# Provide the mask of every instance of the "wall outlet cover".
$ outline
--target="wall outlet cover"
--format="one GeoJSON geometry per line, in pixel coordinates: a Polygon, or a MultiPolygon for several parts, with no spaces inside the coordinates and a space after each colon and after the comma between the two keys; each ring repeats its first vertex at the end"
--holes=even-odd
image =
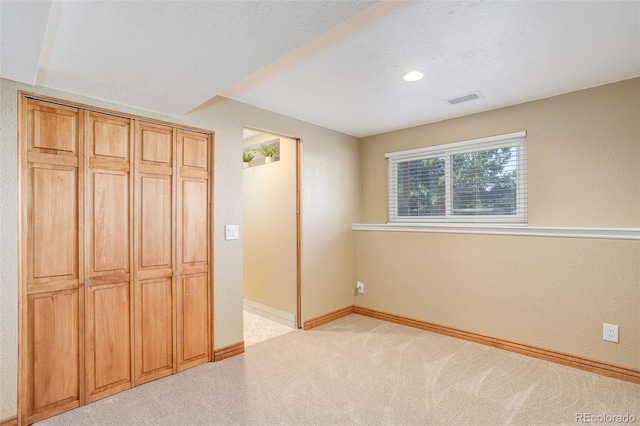
{"type": "Polygon", "coordinates": [[[618,325],[616,325],[604,323],[603,326],[603,339],[606,341],[617,343],[619,342],[618,329],[618,325]]]}

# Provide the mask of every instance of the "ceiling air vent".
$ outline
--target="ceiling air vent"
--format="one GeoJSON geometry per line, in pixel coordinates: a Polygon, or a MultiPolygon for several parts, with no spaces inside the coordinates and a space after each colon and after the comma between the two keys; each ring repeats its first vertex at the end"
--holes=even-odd
{"type": "Polygon", "coordinates": [[[469,101],[481,98],[483,97],[481,93],[477,91],[470,93],[452,98],[446,99],[444,100],[447,102],[451,104],[451,105],[455,105],[460,103],[469,101]]]}

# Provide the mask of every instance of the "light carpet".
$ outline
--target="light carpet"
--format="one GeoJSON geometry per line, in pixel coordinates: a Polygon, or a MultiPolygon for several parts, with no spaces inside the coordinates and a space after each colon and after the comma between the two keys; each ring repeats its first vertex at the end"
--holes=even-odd
{"type": "Polygon", "coordinates": [[[350,315],[309,331],[296,330],[270,340],[247,347],[245,354],[219,362],[201,365],[175,375],[142,385],[43,421],[38,425],[418,425],[541,425],[580,424],[579,416],[633,416],[640,425],[640,386],[482,345],[357,315],[350,315]]]}

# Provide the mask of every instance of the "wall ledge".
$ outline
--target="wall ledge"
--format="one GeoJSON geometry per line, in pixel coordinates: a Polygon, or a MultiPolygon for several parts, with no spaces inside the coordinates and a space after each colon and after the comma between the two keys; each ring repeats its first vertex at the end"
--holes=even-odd
{"type": "Polygon", "coordinates": [[[405,223],[399,224],[352,224],[352,231],[399,232],[424,233],[447,233],[470,234],[497,235],[543,237],[572,238],[605,239],[628,240],[640,240],[640,228],[598,228],[576,227],[534,227],[523,225],[487,225],[465,224],[427,224],[405,223]]]}

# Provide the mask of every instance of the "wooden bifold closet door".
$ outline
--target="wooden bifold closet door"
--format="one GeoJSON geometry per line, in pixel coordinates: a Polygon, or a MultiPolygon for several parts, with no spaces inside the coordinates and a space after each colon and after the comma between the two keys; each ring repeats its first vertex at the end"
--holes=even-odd
{"type": "Polygon", "coordinates": [[[209,289],[210,275],[209,260],[210,246],[210,210],[206,195],[211,192],[210,179],[211,152],[209,148],[210,144],[206,135],[182,130],[177,130],[177,209],[176,213],[178,234],[177,266],[178,272],[177,304],[178,308],[177,319],[177,367],[179,371],[204,362],[211,357],[211,333],[206,331],[212,329],[211,318],[209,313],[212,309],[209,289]]]}
{"type": "Polygon", "coordinates": [[[212,135],[139,120],[21,97],[19,113],[20,131],[20,217],[19,424],[28,424],[154,379],[212,360],[211,232],[210,217],[212,135]]]}
{"type": "Polygon", "coordinates": [[[85,169],[85,219],[84,223],[86,292],[85,321],[86,403],[128,388],[132,385],[132,365],[134,353],[131,349],[132,326],[131,263],[132,182],[130,164],[133,152],[132,120],[95,113],[87,113],[85,169]]]}
{"type": "Polygon", "coordinates": [[[174,278],[175,214],[174,203],[175,185],[174,181],[175,139],[174,129],[147,123],[136,123],[136,149],[135,230],[134,261],[137,267],[135,283],[136,303],[136,331],[135,346],[137,354],[135,368],[136,383],[141,383],[174,373],[175,359],[174,322],[175,288],[174,278]]]}
{"type": "Polygon", "coordinates": [[[20,400],[24,423],[30,423],[78,406],[84,401],[84,314],[83,267],[84,252],[80,235],[83,206],[78,200],[83,187],[83,174],[80,170],[83,152],[84,111],[32,101],[23,105],[21,151],[21,186],[20,289],[19,348],[20,400]]]}

